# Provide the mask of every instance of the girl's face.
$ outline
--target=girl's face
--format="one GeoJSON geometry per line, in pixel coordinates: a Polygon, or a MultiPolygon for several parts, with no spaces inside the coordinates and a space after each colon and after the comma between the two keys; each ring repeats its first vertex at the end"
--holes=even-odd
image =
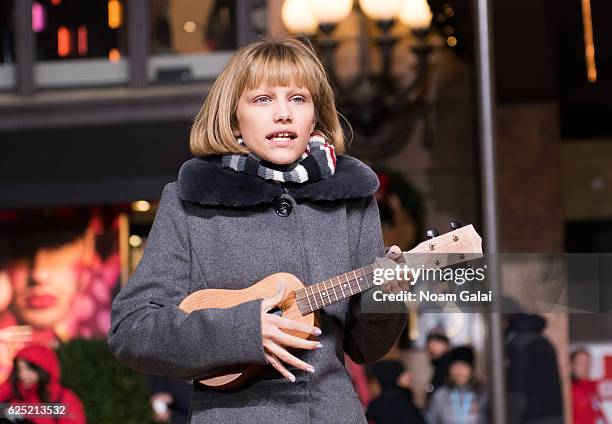
{"type": "Polygon", "coordinates": [[[472,374],[472,367],[468,364],[462,361],[456,361],[451,364],[449,371],[449,378],[453,383],[457,385],[462,386],[466,385],[470,381],[472,374]]]}
{"type": "Polygon", "coordinates": [[[311,94],[307,88],[295,86],[292,82],[288,87],[263,85],[255,89],[244,91],[239,100],[236,113],[239,127],[234,135],[241,135],[248,149],[263,160],[276,164],[285,165],[295,162],[304,152],[308,143],[315,124],[315,112],[311,94]]]}
{"type": "Polygon", "coordinates": [[[18,378],[25,388],[28,388],[37,383],[39,378],[37,372],[32,369],[27,362],[21,359],[17,359],[17,372],[18,378]]]}

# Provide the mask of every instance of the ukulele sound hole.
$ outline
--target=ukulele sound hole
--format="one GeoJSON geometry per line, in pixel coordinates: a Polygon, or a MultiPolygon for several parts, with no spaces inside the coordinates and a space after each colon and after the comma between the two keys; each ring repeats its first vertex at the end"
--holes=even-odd
{"type": "Polygon", "coordinates": [[[269,314],[273,314],[278,316],[282,316],[282,310],[277,306],[268,311],[269,314]]]}

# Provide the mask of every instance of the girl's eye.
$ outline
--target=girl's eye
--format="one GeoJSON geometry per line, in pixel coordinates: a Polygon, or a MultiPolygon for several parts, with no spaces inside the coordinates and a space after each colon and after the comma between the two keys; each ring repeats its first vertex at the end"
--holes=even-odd
{"type": "Polygon", "coordinates": [[[254,100],[255,103],[263,103],[265,102],[261,100],[269,100],[269,98],[265,96],[261,96],[263,97],[259,97],[254,100]]]}
{"type": "Polygon", "coordinates": [[[296,100],[299,102],[297,103],[302,103],[306,101],[306,99],[302,96],[296,96],[292,98],[292,100],[296,100]]]}

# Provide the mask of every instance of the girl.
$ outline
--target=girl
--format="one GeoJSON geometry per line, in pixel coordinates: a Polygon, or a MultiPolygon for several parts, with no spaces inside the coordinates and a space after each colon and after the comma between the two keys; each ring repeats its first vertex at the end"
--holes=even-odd
{"type": "MultiPolygon", "coordinates": [[[[379,184],[374,173],[359,160],[343,155],[344,143],[332,92],[321,63],[311,49],[294,38],[281,41],[258,41],[237,51],[216,80],[192,126],[189,148],[196,157],[183,164],[176,182],[166,185],[143,257],[133,276],[114,300],[109,345],[118,358],[139,371],[195,381],[191,415],[192,422],[282,422],[293,423],[328,422],[365,423],[364,413],[345,369],[343,351],[359,364],[377,360],[387,352],[405,325],[405,313],[366,313],[375,304],[371,294],[357,295],[321,309],[318,329],[267,312],[281,301],[286,291],[282,284],[274,297],[251,301],[226,309],[197,310],[187,315],[176,306],[191,292],[206,288],[243,289],[275,272],[291,272],[308,286],[373,262],[383,251],[380,222],[374,194],[379,184]],[[250,383],[229,391],[214,391],[196,382],[221,367],[244,364],[270,364],[250,383]],[[318,336],[318,341],[306,341],[285,333],[292,329],[318,336]]],[[[383,286],[384,291],[401,291],[397,280],[383,286]]],[[[397,246],[389,257],[397,257],[397,246]]],[[[390,259],[380,259],[389,266],[390,259]]]]}
{"type": "Polygon", "coordinates": [[[489,424],[487,405],[487,396],[473,374],[474,356],[472,349],[466,346],[454,348],[449,354],[448,382],[435,391],[428,408],[429,422],[433,424],[489,424]]]}
{"type": "Polygon", "coordinates": [[[17,416],[22,416],[25,421],[21,421],[35,424],[56,423],[66,423],[82,424],[86,423],[85,413],[81,402],[74,392],[60,384],[60,369],[58,360],[54,351],[46,347],[38,345],[32,345],[19,351],[16,356],[12,373],[9,380],[0,386],[0,402],[10,404],[4,411],[4,416],[14,422],[17,416]],[[64,406],[62,413],[55,416],[40,411],[42,415],[29,415],[26,409],[31,408],[49,407],[54,404],[64,406]],[[21,406],[26,410],[26,415],[21,414],[21,406]],[[10,405],[14,407],[18,405],[18,409],[11,411],[10,405]]]}

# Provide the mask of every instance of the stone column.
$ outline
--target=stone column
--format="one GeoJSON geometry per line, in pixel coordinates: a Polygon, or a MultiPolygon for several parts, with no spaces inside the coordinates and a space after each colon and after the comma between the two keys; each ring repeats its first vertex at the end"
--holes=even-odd
{"type": "MultiPolygon", "coordinates": [[[[532,103],[502,104],[497,106],[497,145],[500,227],[500,251],[507,253],[560,253],[564,251],[564,227],[561,144],[558,105],[552,103],[532,103]]],[[[548,323],[545,334],[555,347],[561,377],[566,423],[571,423],[571,383],[569,377],[569,325],[567,312],[552,312],[542,313],[548,323]]],[[[503,268],[502,282],[504,293],[524,300],[529,298],[529,287],[523,283],[525,279],[541,274],[541,263],[524,263],[503,268]]]]}

